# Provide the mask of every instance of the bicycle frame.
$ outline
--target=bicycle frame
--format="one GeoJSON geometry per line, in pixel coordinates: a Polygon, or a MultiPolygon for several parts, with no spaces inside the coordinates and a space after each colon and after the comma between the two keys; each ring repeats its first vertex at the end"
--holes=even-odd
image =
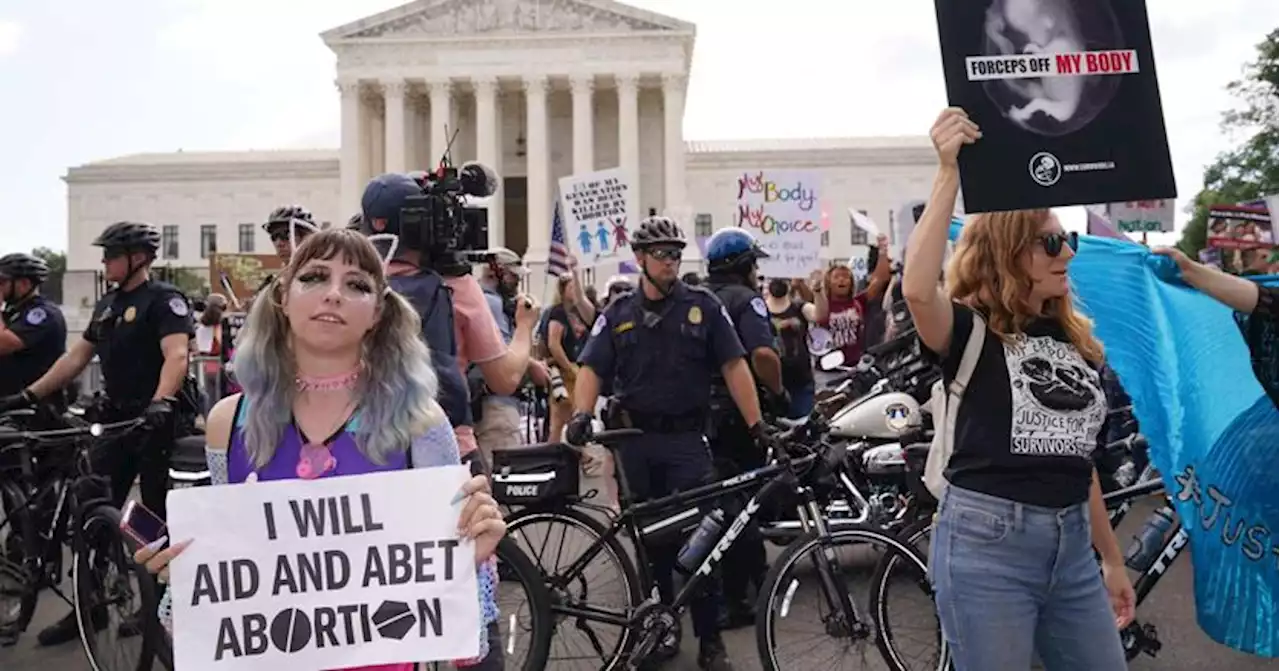
{"type": "MultiPolygon", "coordinates": [[[[1136,597],[1136,605],[1140,606],[1179,555],[1184,551],[1189,541],[1189,534],[1179,521],[1176,526],[1176,532],[1170,536],[1150,566],[1144,569],[1133,584],[1136,597]]],[[[1164,488],[1161,480],[1155,479],[1108,493],[1103,498],[1110,509],[1115,504],[1110,518],[1114,528],[1132,508],[1132,502],[1142,497],[1162,492],[1164,488]]]]}
{"type": "MultiPolygon", "coordinates": [[[[760,510],[760,501],[767,500],[782,487],[799,487],[795,471],[806,467],[816,459],[816,455],[806,455],[787,464],[775,463],[720,481],[652,500],[629,505],[615,518],[606,533],[597,539],[563,572],[548,581],[553,590],[565,589],[574,577],[580,575],[613,538],[624,531],[633,539],[646,594],[652,591],[652,575],[646,568],[648,563],[644,540],[646,535],[697,514],[699,507],[685,508],[754,488],[756,492],[724,531],[698,569],[691,574],[670,605],[673,610],[681,612],[691,599],[696,589],[722,559],[724,554],[760,510]],[[642,527],[639,518],[663,515],[684,508],[676,515],[642,527]],[[768,479],[762,486],[756,483],[768,479]]],[[[633,613],[587,605],[581,607],[557,605],[552,610],[583,619],[627,627],[637,624],[633,613]]],[[[799,512],[806,531],[813,522],[809,518],[812,512],[802,507],[799,512]]]]}

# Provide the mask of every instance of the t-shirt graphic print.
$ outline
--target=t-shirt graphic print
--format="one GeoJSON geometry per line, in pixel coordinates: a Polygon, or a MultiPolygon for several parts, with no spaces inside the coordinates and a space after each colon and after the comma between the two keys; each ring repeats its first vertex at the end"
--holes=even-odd
{"type": "Polygon", "coordinates": [[[1049,337],[1029,337],[1024,335],[1004,346],[1005,360],[1011,385],[1011,406],[1010,450],[1013,455],[1075,457],[1088,459],[1097,446],[1097,439],[1106,415],[1106,403],[1099,376],[1071,344],[1049,337]]]}

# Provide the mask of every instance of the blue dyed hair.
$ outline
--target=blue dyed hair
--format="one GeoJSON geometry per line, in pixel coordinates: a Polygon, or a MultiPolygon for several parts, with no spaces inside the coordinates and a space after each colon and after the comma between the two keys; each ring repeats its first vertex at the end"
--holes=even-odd
{"type": "Polygon", "coordinates": [[[436,400],[438,385],[427,348],[420,338],[420,318],[402,296],[388,289],[383,264],[374,246],[359,233],[344,229],[330,229],[311,235],[295,251],[288,266],[254,302],[234,355],[235,374],[246,398],[244,440],[246,451],[257,468],[268,465],[291,419],[296,390],[291,330],[280,297],[299,269],[314,259],[328,260],[337,257],[371,275],[381,297],[376,322],[361,344],[364,368],[357,391],[359,421],[354,427],[357,446],[372,463],[386,464],[391,456],[407,451],[413,439],[447,419],[436,400]]]}

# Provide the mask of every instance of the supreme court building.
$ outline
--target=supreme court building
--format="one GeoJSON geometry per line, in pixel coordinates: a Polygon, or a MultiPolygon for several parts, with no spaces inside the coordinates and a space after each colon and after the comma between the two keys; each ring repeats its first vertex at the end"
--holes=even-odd
{"type": "Polygon", "coordinates": [[[927,196],[935,161],[928,137],[828,138],[702,142],[682,136],[682,123],[696,32],[690,23],[609,0],[421,0],[329,30],[319,37],[337,54],[336,82],[341,119],[341,148],[302,151],[186,152],[125,156],[71,168],[67,173],[69,232],[66,302],[71,309],[90,305],[100,256],[88,244],[105,225],[123,219],[151,221],[162,228],[163,244],[157,264],[206,270],[210,252],[271,252],[260,225],[272,207],[293,202],[309,207],[321,221],[340,226],[357,210],[365,183],[378,173],[432,168],[449,145],[454,164],[474,159],[493,167],[502,177],[499,191],[487,201],[491,243],[521,252],[534,269],[532,290],[540,292],[559,177],[621,166],[634,176],[635,202],[642,214],[651,208],[678,217],[691,237],[704,238],[717,228],[733,225],[738,177],[748,170],[795,169],[822,174],[822,202],[832,224],[824,248],[829,259],[847,258],[861,239],[849,224],[848,209],[864,210],[884,228],[903,201],[927,196]]]}

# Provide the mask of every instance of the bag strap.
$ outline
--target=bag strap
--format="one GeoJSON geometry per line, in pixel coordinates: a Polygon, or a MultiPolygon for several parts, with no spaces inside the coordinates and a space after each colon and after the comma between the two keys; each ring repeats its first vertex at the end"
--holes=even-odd
{"type": "Polygon", "coordinates": [[[949,393],[957,399],[962,397],[977,365],[985,341],[986,329],[985,320],[976,313],[972,314],[972,329],[958,366],[956,375],[950,386],[949,393]]]}

